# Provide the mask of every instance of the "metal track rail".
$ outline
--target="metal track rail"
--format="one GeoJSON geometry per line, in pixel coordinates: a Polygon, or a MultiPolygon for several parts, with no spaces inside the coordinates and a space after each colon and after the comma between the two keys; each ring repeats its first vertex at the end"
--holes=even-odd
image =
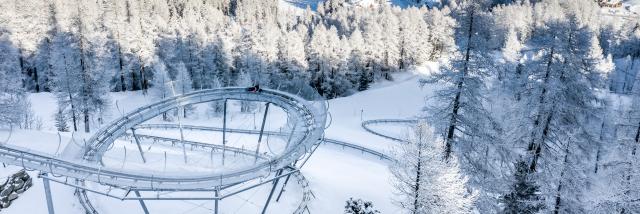
{"type": "MultiPolygon", "coordinates": [[[[378,151],[354,144],[342,141],[327,138],[323,138],[322,141],[324,143],[332,144],[348,148],[357,150],[380,158],[386,160],[394,160],[391,156],[378,151]]],[[[178,129],[179,126],[172,124],[142,124],[138,126],[137,125],[136,129],[178,129]]],[[[212,131],[222,131],[222,128],[215,127],[199,126],[189,126],[183,125],[183,129],[193,130],[212,131]]],[[[254,130],[232,129],[226,129],[227,132],[235,133],[254,134],[259,134],[259,131],[254,130]]],[[[271,135],[285,135],[286,133],[270,131],[264,131],[264,134],[271,135]]],[[[396,120],[409,123],[408,120],[396,120]]]]}
{"type": "Polygon", "coordinates": [[[363,121],[360,126],[368,132],[375,135],[395,141],[402,142],[406,142],[406,140],[383,134],[373,130],[373,129],[369,128],[369,125],[376,124],[388,124],[392,123],[399,124],[397,123],[404,124],[410,124],[408,125],[414,124],[418,122],[418,120],[414,119],[379,119],[375,120],[369,120],[363,121]]]}

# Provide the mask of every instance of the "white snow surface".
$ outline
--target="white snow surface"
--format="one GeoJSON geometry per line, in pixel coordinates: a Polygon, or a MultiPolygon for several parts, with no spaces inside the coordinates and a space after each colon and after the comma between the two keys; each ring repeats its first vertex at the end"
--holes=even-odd
{"type": "MultiPolygon", "coordinates": [[[[316,198],[311,201],[310,209],[311,213],[343,213],[345,201],[352,197],[372,201],[375,207],[383,213],[399,213],[398,207],[392,203],[393,191],[387,162],[361,152],[323,143],[301,171],[308,180],[316,198]]],[[[430,94],[431,89],[419,87],[418,81],[421,76],[435,72],[439,67],[435,64],[430,64],[424,67],[417,68],[415,72],[396,73],[392,82],[386,81],[374,84],[371,89],[346,97],[330,100],[331,125],[326,131],[326,137],[340,140],[384,152],[397,143],[366,132],[360,127],[362,120],[392,118],[411,118],[418,114],[424,106],[424,98],[430,94]]],[[[49,93],[40,93],[29,96],[36,115],[42,119],[42,130],[14,130],[7,143],[55,155],[60,153],[67,143],[81,140],[89,135],[78,132],[72,137],[70,133],[61,133],[59,138],[54,126],[53,117],[55,110],[55,97],[49,93]]],[[[42,180],[34,179],[34,186],[14,202],[12,206],[0,212],[9,214],[30,213],[47,213],[42,180]]],[[[222,200],[221,205],[223,213],[255,213],[264,203],[268,187],[264,186],[240,195],[234,199],[222,200]]],[[[136,108],[152,102],[154,98],[138,92],[111,93],[111,113],[106,117],[107,121],[136,108]]],[[[150,204],[150,209],[167,213],[211,213],[213,202],[168,201],[150,204]]],[[[54,207],[58,213],[83,213],[73,193],[73,188],[53,183],[54,207]]],[[[119,201],[95,195],[89,194],[95,207],[104,213],[141,213],[137,203],[119,201]]],[[[286,213],[296,208],[300,200],[301,191],[296,182],[290,182],[281,201],[270,205],[269,213],[286,213]]],[[[210,124],[217,120],[201,115],[189,122],[193,124],[210,124]]],[[[0,170],[0,178],[17,172],[21,167],[9,166],[0,170]]],[[[253,115],[236,115],[244,121],[239,125],[253,126],[253,115]]],[[[4,142],[9,134],[9,130],[0,130],[0,141],[4,142]]],[[[135,148],[130,147],[130,160],[138,159],[135,148]]],[[[393,127],[393,133],[402,135],[402,128],[393,127]]],[[[29,173],[37,179],[37,172],[29,173]]],[[[199,114],[203,114],[204,109],[198,108],[199,114]]],[[[98,129],[95,122],[92,131],[98,129]]],[[[189,136],[193,139],[202,138],[197,136],[189,136]]],[[[188,134],[198,135],[194,131],[188,134]]]]}

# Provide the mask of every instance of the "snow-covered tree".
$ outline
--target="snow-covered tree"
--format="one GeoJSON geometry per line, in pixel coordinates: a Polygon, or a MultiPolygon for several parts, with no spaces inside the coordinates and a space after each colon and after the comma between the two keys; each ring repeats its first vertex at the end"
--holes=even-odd
{"type": "MultiPolygon", "coordinates": [[[[173,91],[173,81],[169,75],[164,63],[160,62],[158,58],[153,64],[154,75],[152,85],[152,95],[158,99],[161,100],[174,96],[173,91]]],[[[171,115],[165,112],[163,114],[163,121],[171,121],[172,119],[171,115]]]]}
{"type": "MultiPolygon", "coordinates": [[[[454,35],[457,23],[455,19],[451,15],[450,8],[445,6],[441,9],[434,8],[429,10],[425,15],[428,32],[420,32],[427,36],[428,36],[428,45],[431,46],[430,52],[428,60],[435,61],[449,55],[449,53],[455,50],[455,37],[454,35]]],[[[419,37],[419,34],[414,36],[419,37]]]]}
{"type": "Polygon", "coordinates": [[[484,1],[463,1],[456,12],[459,24],[457,30],[456,37],[458,41],[458,51],[452,57],[451,65],[446,65],[444,71],[422,80],[423,84],[434,83],[441,83],[446,85],[435,94],[440,104],[435,106],[430,106],[428,113],[435,123],[436,130],[443,132],[445,136],[445,142],[444,159],[450,158],[454,149],[454,144],[465,153],[471,149],[472,142],[480,140],[488,143],[492,135],[492,120],[486,112],[483,105],[484,98],[481,94],[485,88],[485,79],[488,75],[487,67],[489,63],[485,42],[480,33],[484,24],[480,18],[486,15],[484,1]]]}
{"type": "Polygon", "coordinates": [[[350,34],[349,40],[351,51],[349,59],[349,67],[350,71],[347,75],[351,82],[353,84],[358,86],[358,90],[361,91],[368,89],[371,82],[373,82],[373,77],[369,69],[365,65],[367,58],[365,54],[364,46],[365,46],[361,31],[357,28],[350,34]]]}
{"type": "Polygon", "coordinates": [[[593,42],[595,33],[578,20],[574,12],[559,5],[548,9],[561,11],[560,18],[552,17],[540,23],[532,39],[538,50],[533,59],[527,61],[524,66],[527,74],[527,90],[521,93],[522,101],[514,107],[520,110],[519,116],[513,118],[520,118],[514,127],[511,141],[527,148],[529,171],[540,175],[541,192],[547,203],[547,208],[556,212],[582,212],[584,207],[582,200],[584,187],[590,180],[586,174],[591,167],[582,167],[581,164],[590,162],[590,154],[594,154],[599,146],[597,139],[591,131],[590,124],[595,115],[599,115],[601,101],[595,92],[602,87],[602,76],[607,73],[607,66],[601,66],[605,61],[597,44],[593,42]]]}
{"type": "Polygon", "coordinates": [[[422,13],[418,8],[410,8],[400,14],[400,68],[407,69],[413,65],[418,65],[430,60],[430,56],[434,50],[433,44],[429,41],[428,37],[432,31],[429,30],[422,13]]]}
{"type": "Polygon", "coordinates": [[[364,201],[361,199],[353,200],[355,199],[351,198],[350,199],[346,201],[345,210],[345,214],[373,214],[380,213],[378,210],[374,209],[372,202],[368,201],[364,201]]]}
{"type": "Polygon", "coordinates": [[[393,175],[394,185],[397,196],[395,200],[405,213],[470,213],[476,200],[476,192],[468,190],[467,184],[467,180],[461,173],[456,156],[452,156],[447,160],[441,158],[445,148],[443,142],[434,135],[434,130],[424,122],[419,122],[413,129],[409,136],[406,144],[401,145],[399,149],[393,152],[397,161],[389,168],[393,175]]]}
{"type": "Polygon", "coordinates": [[[21,73],[18,61],[19,56],[17,48],[9,41],[9,33],[0,28],[0,126],[9,125],[18,125],[26,111],[28,111],[28,103],[26,91],[22,87],[20,83],[22,82],[21,73]]]}
{"type": "Polygon", "coordinates": [[[286,32],[283,36],[278,39],[278,58],[276,63],[280,74],[285,79],[279,78],[275,78],[272,80],[282,81],[287,80],[291,80],[297,78],[301,78],[306,79],[307,62],[305,52],[305,45],[302,37],[295,31],[286,32]]]}
{"type": "MultiPolygon", "coordinates": [[[[224,101],[213,101],[208,104],[208,116],[218,116],[222,114],[224,110],[224,101]]],[[[212,88],[218,88],[222,87],[220,81],[216,79],[214,79],[212,84],[212,88]]]]}
{"type": "Polygon", "coordinates": [[[80,51],[76,43],[77,39],[73,34],[61,32],[57,32],[52,40],[50,64],[52,72],[51,83],[53,90],[56,95],[58,105],[60,109],[67,109],[67,113],[70,117],[72,119],[73,131],[77,131],[78,121],[80,100],[80,94],[82,87],[82,81],[78,81],[83,79],[82,74],[82,70],[80,62],[80,51]]]}
{"type": "Polygon", "coordinates": [[[67,118],[65,112],[64,114],[64,109],[58,109],[55,114],[54,117],[55,125],[58,131],[63,132],[68,132],[69,130],[67,123],[67,118]]]}
{"type": "MultiPolygon", "coordinates": [[[[178,63],[177,67],[177,71],[173,85],[172,92],[176,94],[173,95],[181,95],[189,93],[193,90],[193,82],[187,70],[186,66],[182,63],[178,63]]],[[[185,118],[194,113],[195,113],[195,107],[192,105],[186,105],[181,108],[182,110],[181,115],[185,118]]]]}
{"type": "Polygon", "coordinates": [[[520,159],[515,165],[514,182],[512,186],[511,192],[503,196],[502,202],[505,206],[501,213],[510,214],[534,214],[539,212],[545,205],[540,202],[539,191],[539,187],[533,179],[533,175],[529,173],[529,169],[527,163],[520,159]]]}
{"type": "MultiPolygon", "coordinates": [[[[236,83],[237,86],[242,87],[250,87],[255,85],[254,82],[251,77],[248,73],[244,72],[240,73],[236,83]]],[[[255,102],[249,101],[240,101],[241,107],[241,112],[246,113],[252,112],[257,108],[257,104],[255,102]]]]}

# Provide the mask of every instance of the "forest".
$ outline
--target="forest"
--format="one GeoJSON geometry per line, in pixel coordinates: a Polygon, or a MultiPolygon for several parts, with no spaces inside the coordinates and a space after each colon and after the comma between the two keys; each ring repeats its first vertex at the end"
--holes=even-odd
{"type": "Polygon", "coordinates": [[[160,0],[89,1],[71,0],[2,0],[0,17],[0,124],[34,129],[38,122],[31,112],[33,107],[25,97],[32,93],[53,92],[57,99],[55,121],[59,131],[91,131],[102,124],[109,104],[109,92],[139,91],[159,99],[196,90],[233,86],[276,88],[300,82],[309,84],[328,100],[368,90],[371,84],[382,81],[393,81],[392,73],[408,72],[428,62],[438,62],[443,70],[420,80],[420,85],[438,85],[435,96],[427,97],[421,119],[430,126],[420,126],[406,147],[397,168],[393,173],[398,180],[398,204],[410,213],[464,213],[474,209],[481,213],[640,213],[640,155],[635,155],[640,139],[640,69],[635,63],[640,63],[640,20],[605,16],[597,2],[590,0],[468,0],[418,1],[407,7],[400,7],[381,0],[371,6],[359,6],[348,0],[329,0],[307,9],[284,7],[279,0],[190,0],[182,1],[160,0]],[[459,184],[463,179],[467,189],[456,195],[437,195],[437,188],[459,184]],[[464,178],[436,179],[439,174],[451,169],[451,165],[458,167],[464,178]],[[414,167],[436,159],[444,160],[431,167],[414,167]],[[438,147],[414,142],[442,141],[438,147]]]}

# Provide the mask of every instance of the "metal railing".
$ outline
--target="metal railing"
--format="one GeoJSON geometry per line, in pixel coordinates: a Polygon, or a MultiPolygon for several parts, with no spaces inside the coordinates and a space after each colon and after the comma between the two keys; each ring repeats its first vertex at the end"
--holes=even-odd
{"type": "Polygon", "coordinates": [[[393,123],[410,124],[414,124],[418,122],[418,120],[414,119],[378,119],[374,120],[369,120],[363,121],[360,126],[368,132],[375,135],[395,141],[402,142],[406,142],[406,140],[404,139],[386,135],[373,130],[367,126],[374,124],[386,124],[393,123]]]}

